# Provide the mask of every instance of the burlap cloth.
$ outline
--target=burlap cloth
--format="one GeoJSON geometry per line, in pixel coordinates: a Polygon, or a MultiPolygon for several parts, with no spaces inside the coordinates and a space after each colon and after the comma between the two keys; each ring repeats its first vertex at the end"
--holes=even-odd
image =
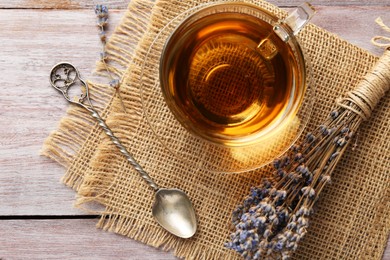
{"type": "MultiPolygon", "coordinates": [[[[43,153],[67,167],[63,182],[78,191],[77,205],[87,207],[89,202],[97,202],[105,206],[97,226],[166,250],[172,250],[176,256],[192,259],[235,259],[239,256],[222,246],[229,236],[231,212],[249,191],[250,187],[261,182],[262,177],[270,173],[270,169],[266,167],[258,171],[234,175],[214,174],[191,167],[173,158],[156,139],[143,116],[139,89],[141,66],[152,39],[165,24],[181,12],[207,1],[203,0],[160,0],[156,2],[144,0],[132,0],[124,17],[108,44],[108,52],[112,71],[122,78],[121,92],[129,114],[124,114],[113,90],[104,85],[91,84],[102,115],[112,129],[161,187],[180,187],[190,196],[197,212],[200,228],[192,239],[179,239],[166,232],[153,219],[151,212],[154,195],[85,110],[72,106],[60,123],[58,130],[51,134],[45,143],[43,153]]],[[[335,171],[332,183],[323,193],[307,234],[295,255],[295,259],[381,259],[386,244],[390,226],[390,173],[390,133],[389,129],[390,99],[388,93],[375,110],[370,120],[363,124],[358,135],[357,148],[353,151],[349,149],[335,171]]],[[[311,61],[317,96],[313,115],[307,129],[314,129],[333,108],[336,98],[354,87],[375,62],[377,58],[363,50],[314,25],[310,25],[299,34],[311,61]]],[[[268,3],[258,0],[253,2],[282,18],[285,12],[268,3]]]]}

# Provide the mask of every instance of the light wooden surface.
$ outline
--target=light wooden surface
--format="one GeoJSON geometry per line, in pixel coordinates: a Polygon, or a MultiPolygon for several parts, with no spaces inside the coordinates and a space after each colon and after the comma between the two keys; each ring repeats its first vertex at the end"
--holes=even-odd
{"type": "MultiPolygon", "coordinates": [[[[100,50],[100,46],[95,25],[95,16],[92,8],[97,2],[109,5],[111,30],[119,21],[128,1],[110,0],[105,1],[75,0],[9,0],[0,2],[0,147],[0,259],[40,259],[44,258],[105,259],[111,258],[130,259],[174,259],[172,254],[149,247],[127,238],[95,229],[96,216],[90,216],[72,207],[75,193],[61,184],[59,180],[65,170],[55,163],[39,155],[39,151],[46,136],[56,128],[58,120],[63,116],[68,104],[49,87],[48,74],[54,64],[61,61],[68,61],[78,66],[84,78],[94,77],[91,73],[100,50]]],[[[381,50],[372,46],[369,41],[375,35],[383,33],[374,23],[375,18],[380,16],[390,25],[390,0],[354,0],[348,1],[314,0],[318,12],[313,22],[357,45],[367,49],[379,55],[381,50]]],[[[303,1],[281,0],[270,1],[281,6],[293,6],[303,1]]],[[[390,259],[390,251],[389,246],[383,259],[390,259]]]]}

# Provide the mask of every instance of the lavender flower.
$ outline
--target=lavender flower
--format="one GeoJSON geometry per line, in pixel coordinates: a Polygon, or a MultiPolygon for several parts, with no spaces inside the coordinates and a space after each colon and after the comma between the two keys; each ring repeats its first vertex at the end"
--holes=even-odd
{"type": "Polygon", "coordinates": [[[233,212],[233,223],[236,230],[230,235],[231,240],[225,244],[226,247],[234,250],[240,254],[246,259],[286,259],[290,258],[307,232],[310,216],[313,212],[313,206],[326,184],[330,182],[332,173],[339,158],[345,150],[357,126],[352,124],[350,120],[344,119],[351,114],[342,107],[332,112],[327,120],[313,133],[308,133],[301,143],[291,147],[287,154],[273,161],[274,170],[274,179],[265,182],[259,187],[251,188],[251,194],[245,198],[244,203],[233,212]]]}
{"type": "Polygon", "coordinates": [[[95,13],[99,18],[108,17],[108,10],[107,6],[103,5],[98,5],[100,4],[96,5],[94,11],[95,9],[95,13]]]}
{"type": "Polygon", "coordinates": [[[108,23],[108,10],[107,6],[103,5],[96,5],[94,9],[95,13],[97,17],[97,26],[100,28],[99,37],[102,44],[102,50],[100,53],[100,60],[101,62],[104,66],[110,79],[110,86],[114,88],[121,102],[122,107],[124,111],[125,112],[126,112],[126,108],[123,102],[123,100],[120,94],[119,88],[120,86],[120,81],[117,79],[115,79],[108,67],[107,63],[108,57],[108,55],[106,51],[106,45],[107,37],[106,33],[105,28],[108,23]]]}

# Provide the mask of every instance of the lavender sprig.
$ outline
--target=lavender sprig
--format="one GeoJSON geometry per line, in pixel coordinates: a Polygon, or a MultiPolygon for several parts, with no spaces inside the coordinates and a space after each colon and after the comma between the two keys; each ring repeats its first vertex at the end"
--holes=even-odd
{"type": "Polygon", "coordinates": [[[102,50],[100,54],[100,60],[104,66],[107,72],[110,79],[109,85],[114,88],[121,102],[122,107],[125,113],[127,112],[122,98],[120,92],[119,87],[120,89],[120,81],[119,79],[115,79],[110,71],[106,62],[108,58],[108,55],[106,51],[106,42],[107,38],[105,29],[108,23],[108,10],[107,6],[103,5],[96,5],[94,10],[97,17],[97,26],[98,26],[100,30],[99,35],[100,40],[102,44],[102,50]]]}
{"type": "MultiPolygon", "coordinates": [[[[251,194],[246,197],[243,204],[238,206],[233,213],[232,221],[235,229],[225,246],[236,251],[246,259],[288,259],[298,247],[298,243],[302,240],[306,233],[309,225],[309,218],[313,211],[313,207],[326,184],[330,182],[331,175],[335,167],[361,122],[363,118],[343,107],[331,112],[328,119],[313,133],[308,133],[300,145],[293,145],[285,155],[272,163],[275,169],[272,182],[266,181],[261,187],[251,188],[251,194]]],[[[347,105],[353,107],[352,103],[346,100],[347,105]]]]}

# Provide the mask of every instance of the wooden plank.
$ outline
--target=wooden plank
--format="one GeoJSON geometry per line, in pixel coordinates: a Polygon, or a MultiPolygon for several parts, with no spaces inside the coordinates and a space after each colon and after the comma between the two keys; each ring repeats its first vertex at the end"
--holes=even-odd
{"type": "Polygon", "coordinates": [[[389,260],[390,258],[390,236],[387,243],[387,246],[383,255],[382,259],[385,260],[389,260]]]}
{"type": "MultiPolygon", "coordinates": [[[[52,220],[0,220],[0,228],[1,232],[0,241],[0,259],[88,259],[162,259],[160,260],[177,259],[171,253],[147,246],[141,243],[122,236],[96,229],[94,219],[72,219],[64,220],[58,219],[52,220]]],[[[388,243],[387,249],[382,260],[390,260],[390,243],[388,243]]]]}
{"type": "Polygon", "coordinates": [[[125,9],[130,1],[122,0],[88,0],[53,0],[49,1],[45,0],[10,0],[6,1],[2,1],[0,4],[0,8],[9,8],[32,9],[91,9],[97,4],[103,4],[107,5],[111,9],[125,9]]]}
{"type": "Polygon", "coordinates": [[[320,6],[316,8],[318,12],[313,18],[312,22],[317,25],[329,31],[338,35],[351,43],[368,50],[377,55],[381,55],[383,53],[383,49],[376,47],[371,43],[371,39],[375,36],[380,35],[388,35],[388,33],[381,29],[375,22],[376,17],[382,17],[384,22],[390,26],[390,18],[389,14],[390,10],[390,6],[385,6],[377,7],[371,6],[367,7],[359,6],[342,7],[336,6],[320,6]]]}
{"type": "MultiPolygon", "coordinates": [[[[111,9],[125,9],[130,1],[131,0],[92,0],[94,1],[86,0],[54,0],[50,1],[40,0],[9,0],[7,1],[3,1],[0,4],[0,8],[11,8],[34,9],[83,9],[87,8],[88,9],[93,8],[97,4],[103,4],[107,5],[111,9]]],[[[354,6],[358,5],[373,6],[389,6],[390,4],[388,0],[345,0],[341,1],[327,0],[313,0],[309,2],[315,6],[321,5],[332,6],[354,6]]],[[[305,1],[299,0],[269,0],[269,2],[279,6],[295,6],[299,5],[305,1]]]]}
{"type": "MultiPolygon", "coordinates": [[[[84,78],[90,78],[101,47],[95,26],[95,14],[89,10],[64,11],[20,10],[0,10],[0,24],[1,32],[0,37],[1,47],[0,66],[2,74],[0,81],[1,90],[0,95],[1,104],[0,119],[0,215],[70,215],[83,213],[72,208],[74,193],[58,181],[63,174],[64,169],[55,163],[38,155],[44,140],[52,130],[56,129],[58,121],[64,115],[69,104],[50,87],[48,79],[50,69],[55,64],[61,61],[68,61],[76,65],[84,78]]],[[[113,26],[118,23],[123,11],[111,12],[110,21],[113,26]]]]}
{"type": "Polygon", "coordinates": [[[70,220],[4,220],[0,221],[0,228],[1,232],[0,241],[0,259],[105,259],[153,259],[170,260],[177,259],[171,253],[160,250],[122,236],[96,229],[94,219],[74,219],[70,220]]]}

